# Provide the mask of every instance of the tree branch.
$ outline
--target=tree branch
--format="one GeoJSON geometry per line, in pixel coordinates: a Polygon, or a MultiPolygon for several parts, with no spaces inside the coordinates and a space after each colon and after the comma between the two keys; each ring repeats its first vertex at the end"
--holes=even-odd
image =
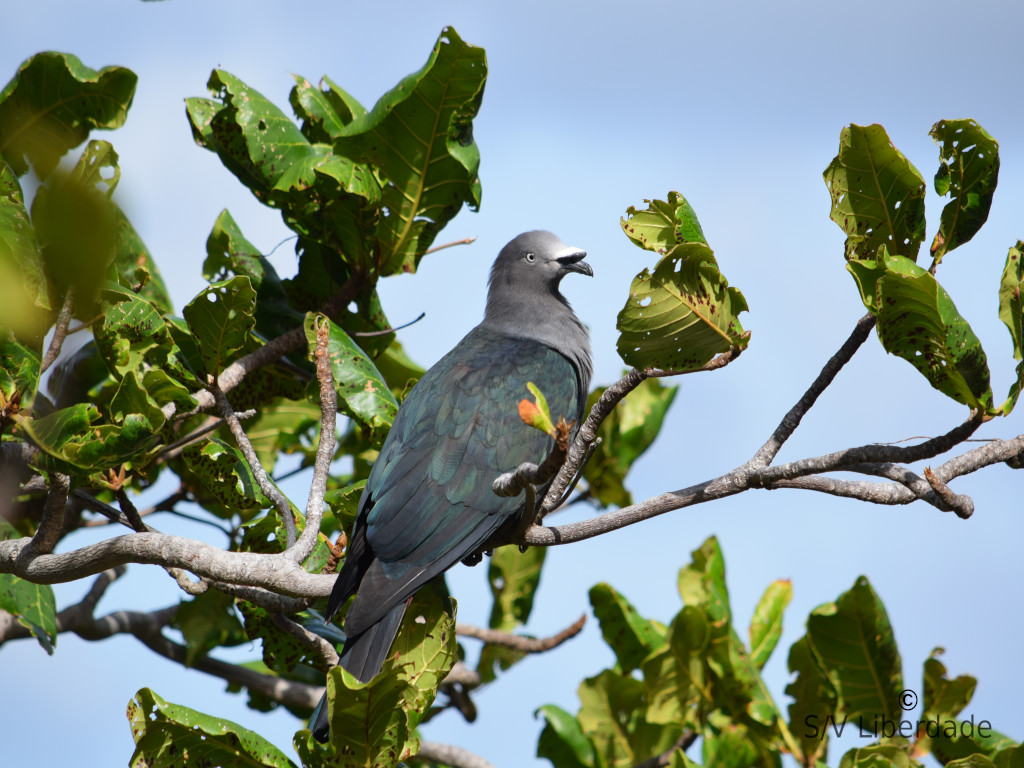
{"type": "Polygon", "coordinates": [[[284,495],[270,479],[254,450],[223,390],[220,389],[215,380],[210,380],[209,389],[213,394],[239,448],[251,470],[254,478],[262,493],[273,502],[285,526],[287,533],[287,547],[291,547],[296,542],[296,526],[290,504],[284,495]]]}
{"type": "Polygon", "coordinates": [[[420,751],[415,757],[455,768],[495,768],[495,766],[484,758],[459,746],[428,741],[422,741],[420,745],[420,751]]]}
{"type": "Polygon", "coordinates": [[[557,634],[544,638],[536,638],[508,633],[498,630],[478,627],[459,622],[456,623],[456,634],[481,640],[485,642],[528,653],[542,653],[557,647],[578,634],[585,624],[586,616],[582,615],[577,621],[557,634]]]}
{"type": "Polygon", "coordinates": [[[320,387],[321,429],[305,516],[305,523],[302,535],[293,547],[289,546],[286,550],[294,562],[300,563],[307,558],[315,545],[320,531],[330,467],[336,444],[336,422],[337,398],[328,350],[329,324],[322,318],[317,318],[314,323],[317,338],[314,354],[317,376],[320,387]]]}
{"type": "Polygon", "coordinates": [[[866,340],[875,325],[875,317],[869,313],[859,319],[849,338],[829,360],[804,394],[782,420],[770,438],[755,454],[751,461],[751,465],[757,467],[770,465],[783,445],[798,427],[803,417],[866,340]]]}
{"type": "Polygon", "coordinates": [[[68,329],[74,306],[75,295],[74,286],[70,285],[67,291],[64,302],[58,314],[53,337],[41,363],[39,372],[40,376],[56,361],[60,354],[63,342],[68,334],[68,329]]]}

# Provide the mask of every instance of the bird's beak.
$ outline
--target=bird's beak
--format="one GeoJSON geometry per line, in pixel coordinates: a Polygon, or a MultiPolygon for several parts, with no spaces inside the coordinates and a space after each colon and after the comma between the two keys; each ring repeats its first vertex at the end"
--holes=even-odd
{"type": "Polygon", "coordinates": [[[561,273],[574,272],[589,276],[593,276],[593,271],[590,265],[583,260],[587,254],[584,250],[573,247],[568,247],[555,259],[561,266],[561,273]]]}

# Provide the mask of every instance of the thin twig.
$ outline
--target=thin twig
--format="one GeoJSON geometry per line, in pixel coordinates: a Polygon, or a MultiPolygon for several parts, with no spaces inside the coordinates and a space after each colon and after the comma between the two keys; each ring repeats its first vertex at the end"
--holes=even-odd
{"type": "Polygon", "coordinates": [[[60,354],[63,342],[68,334],[68,329],[74,306],[74,286],[70,285],[67,291],[64,302],[58,314],[53,337],[41,363],[39,372],[40,376],[56,361],[60,354]]]}
{"type": "Polygon", "coordinates": [[[399,326],[375,331],[358,332],[354,331],[349,332],[350,336],[363,338],[372,337],[377,337],[391,334],[409,327],[421,321],[425,316],[426,312],[421,312],[415,319],[399,326]]]}
{"type": "Polygon", "coordinates": [[[830,359],[800,399],[784,417],[770,438],[755,454],[750,461],[750,465],[754,467],[768,466],[774,459],[783,445],[795,431],[804,416],[866,340],[875,324],[875,317],[869,313],[860,318],[848,339],[830,359]]]}
{"type": "Polygon", "coordinates": [[[435,246],[425,251],[424,255],[433,253],[452,247],[462,245],[466,245],[474,243],[478,239],[474,236],[450,242],[439,246],[435,246]]]}
{"type": "Polygon", "coordinates": [[[234,437],[237,445],[253,474],[254,479],[264,495],[271,500],[278,511],[287,531],[287,548],[292,547],[296,540],[295,523],[289,502],[283,494],[269,478],[225,394],[211,377],[208,387],[216,399],[218,406],[234,437]]]}
{"type": "Polygon", "coordinates": [[[586,618],[585,614],[575,622],[557,634],[544,638],[534,638],[526,636],[513,634],[493,629],[478,627],[459,622],[456,623],[456,634],[461,636],[470,637],[492,644],[528,653],[542,653],[557,647],[578,634],[583,628],[586,618]]]}

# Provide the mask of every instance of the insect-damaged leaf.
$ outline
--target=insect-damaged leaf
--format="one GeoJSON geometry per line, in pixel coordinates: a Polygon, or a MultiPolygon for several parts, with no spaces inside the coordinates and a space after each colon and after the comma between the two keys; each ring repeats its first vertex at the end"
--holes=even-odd
{"type": "Polygon", "coordinates": [[[745,348],[748,341],[737,316],[748,308],[743,295],[735,288],[731,288],[719,269],[713,253],[706,243],[692,209],[681,195],[669,193],[669,202],[651,201],[647,211],[629,210],[620,225],[632,241],[646,249],[664,254],[652,272],[646,269],[634,278],[626,304],[619,314],[617,326],[620,331],[618,350],[624,362],[637,368],[649,367],[679,370],[694,370],[732,347],[745,348]]]}
{"type": "Polygon", "coordinates": [[[925,183],[920,173],[892,143],[881,125],[849,125],[841,131],[839,152],[823,174],[832,199],[831,217],[847,235],[846,258],[872,258],[881,246],[886,246],[890,253],[903,255],[915,261],[925,233],[924,203],[925,183]]]}

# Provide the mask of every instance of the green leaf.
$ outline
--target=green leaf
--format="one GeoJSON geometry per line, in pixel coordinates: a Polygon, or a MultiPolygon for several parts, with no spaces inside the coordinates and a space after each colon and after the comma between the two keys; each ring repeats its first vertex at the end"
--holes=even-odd
{"type": "Polygon", "coordinates": [[[601,627],[603,638],[615,653],[619,672],[626,674],[639,667],[650,654],[665,647],[667,631],[663,626],[640,616],[632,604],[611,586],[601,582],[590,589],[589,599],[601,627]]]}
{"type": "MultiPolygon", "coordinates": [[[[16,617],[21,625],[27,628],[47,653],[53,655],[58,633],[54,592],[50,585],[33,584],[11,574],[0,574],[0,609],[16,617]]],[[[17,536],[15,528],[0,518],[0,540],[5,540],[17,536]]]]}
{"type": "Polygon", "coordinates": [[[584,733],[592,741],[599,764],[609,768],[628,768],[668,750],[680,735],[677,727],[652,722],[644,717],[644,682],[607,670],[594,677],[585,679],[578,688],[581,705],[578,720],[584,733]]]}
{"type": "Polygon", "coordinates": [[[314,740],[308,730],[299,731],[293,742],[303,764],[323,767],[363,765],[392,765],[415,754],[419,748],[419,741],[414,732],[435,697],[438,686],[449,671],[456,658],[456,642],[454,628],[455,603],[427,587],[416,593],[390,655],[380,673],[367,683],[361,683],[340,666],[334,667],[327,677],[328,701],[332,743],[323,746],[314,740]]]}
{"type": "MultiPolygon", "coordinates": [[[[493,601],[489,624],[491,628],[509,632],[526,623],[532,610],[535,593],[539,583],[547,549],[543,547],[531,547],[522,553],[516,546],[505,546],[497,549],[489,560],[487,575],[493,601]]],[[[523,652],[487,643],[483,647],[478,665],[478,671],[484,681],[488,682],[496,678],[496,664],[504,672],[527,654],[523,652]]]]}
{"type": "MultiPolygon", "coordinates": [[[[1010,247],[1001,280],[999,294],[999,316],[1010,332],[1014,351],[1014,359],[1021,361],[1024,344],[1024,308],[1022,308],[1021,287],[1024,280],[1024,241],[1018,241],[1015,247],[1010,247]]],[[[1011,386],[1007,401],[999,408],[1002,413],[1007,416],[1015,405],[1024,386],[1024,362],[1019,362],[1016,368],[1017,379],[1011,386]]]]}
{"type": "Polygon", "coordinates": [[[386,275],[413,271],[437,234],[465,203],[475,209],[480,205],[479,152],[472,135],[472,121],[480,108],[487,71],[484,49],[464,43],[452,27],[444,28],[425,66],[404,79],[380,99],[371,111],[347,124],[343,137],[336,142],[335,151],[353,159],[368,160],[385,178],[382,215],[377,230],[379,274],[386,275]]]}
{"type": "Polygon", "coordinates": [[[825,756],[828,744],[829,728],[826,717],[837,714],[837,697],[835,689],[822,667],[815,659],[806,634],[791,646],[788,658],[788,670],[798,676],[785,688],[785,693],[794,700],[788,706],[790,732],[794,734],[803,753],[802,764],[812,765],[825,756]]]}
{"type": "Polygon", "coordinates": [[[904,748],[894,745],[873,744],[869,746],[851,749],[843,755],[840,764],[840,768],[911,768],[919,765],[911,760],[904,748]]]}
{"type": "Polygon", "coordinates": [[[966,720],[942,720],[932,726],[936,731],[929,733],[926,726],[926,735],[931,736],[931,750],[935,758],[944,765],[973,756],[986,756],[990,758],[996,758],[999,752],[1012,750],[1018,746],[1017,742],[992,728],[988,720],[977,720],[973,716],[966,720]]]}
{"type": "MultiPolygon", "coordinates": [[[[33,201],[31,213],[37,239],[42,250],[44,265],[55,296],[61,301],[70,287],[75,289],[74,316],[86,323],[95,316],[97,295],[115,258],[118,239],[118,225],[116,208],[104,190],[96,187],[95,183],[100,177],[88,149],[70,173],[59,171],[53,174],[48,184],[39,188],[33,201]]],[[[116,153],[104,153],[99,149],[97,165],[105,167],[116,162],[116,153]]],[[[94,150],[99,144],[91,141],[89,149],[94,150]]]]}
{"type": "Polygon", "coordinates": [[[187,99],[186,106],[194,137],[198,144],[217,153],[224,165],[264,203],[280,209],[288,226],[317,243],[328,244],[332,260],[355,261],[368,271],[371,266],[365,255],[373,251],[369,241],[381,199],[380,184],[370,166],[336,153],[328,143],[311,144],[296,125],[268,99],[228,72],[215,69],[208,84],[219,100],[187,99]]]}
{"type": "Polygon", "coordinates": [[[892,143],[881,125],[860,126],[851,124],[841,131],[839,153],[825,170],[823,175],[832,199],[831,217],[847,235],[846,258],[873,258],[880,247],[885,245],[890,253],[904,256],[915,262],[925,233],[924,203],[925,183],[920,173],[892,143]]]}
{"type": "Polygon", "coordinates": [[[310,142],[318,142],[327,143],[342,136],[346,127],[355,119],[366,115],[366,110],[357,100],[326,76],[322,78],[320,87],[315,86],[299,75],[294,75],[296,84],[290,94],[289,100],[296,115],[303,121],[302,132],[310,142]]]}
{"type": "MultiPolygon", "coordinates": [[[[758,764],[758,755],[756,743],[747,727],[741,723],[734,722],[723,714],[715,718],[714,726],[706,729],[703,734],[702,751],[703,768],[746,768],[758,764]]],[[[767,758],[760,764],[782,766],[776,751],[772,762],[767,758]]]]}
{"type": "MultiPolygon", "coordinates": [[[[335,385],[339,399],[339,410],[352,417],[370,431],[374,444],[380,446],[397,413],[398,404],[383,378],[370,359],[345,331],[329,320],[328,349],[335,385]]],[[[315,320],[319,316],[308,314],[305,323],[306,336],[310,349],[315,349],[316,343],[315,320]]]]}
{"type": "Polygon", "coordinates": [[[40,345],[50,322],[50,301],[41,250],[26,208],[20,183],[10,166],[0,160],[0,328],[10,329],[16,337],[25,341],[36,340],[40,345]]]}
{"type": "Polygon", "coordinates": [[[788,580],[778,580],[769,585],[756,607],[749,629],[750,641],[750,658],[759,670],[763,668],[777,644],[782,634],[782,620],[783,614],[792,597],[792,583],[788,580]]]}
{"type": "Polygon", "coordinates": [[[233,355],[245,346],[249,340],[249,335],[255,324],[254,318],[256,294],[248,277],[242,275],[211,284],[185,307],[183,315],[199,346],[207,372],[217,376],[229,362],[233,355]]]}
{"type": "Polygon", "coordinates": [[[706,244],[682,242],[671,249],[659,262],[652,273],[646,268],[634,278],[626,304],[618,315],[617,324],[620,334],[617,345],[620,357],[629,365],[639,368],[649,367],[684,371],[700,368],[718,354],[735,347],[745,348],[748,341],[737,316],[748,309],[745,299],[738,289],[730,287],[718,267],[711,250],[706,244]]]}
{"type": "Polygon", "coordinates": [[[186,651],[185,665],[190,667],[200,658],[217,647],[238,645],[247,641],[246,635],[234,611],[234,599],[218,590],[209,590],[189,601],[184,601],[179,605],[174,621],[174,627],[180,630],[185,639],[186,651]]]}
{"type": "MultiPolygon", "coordinates": [[[[599,427],[598,435],[602,440],[584,470],[584,477],[589,485],[591,494],[603,505],[628,506],[633,499],[625,487],[625,477],[636,461],[651,445],[659,434],[666,414],[678,391],[676,386],[665,386],[655,379],[646,379],[618,405],[599,427]]],[[[584,413],[588,413],[607,388],[599,388],[590,394],[584,413]]]]}
{"type": "Polygon", "coordinates": [[[138,371],[129,371],[122,379],[117,391],[110,403],[110,414],[115,421],[122,422],[131,414],[139,414],[148,421],[154,430],[161,429],[166,419],[159,405],[149,394],[144,386],[139,380],[138,371]]]}
{"type": "Polygon", "coordinates": [[[274,268],[261,252],[246,239],[230,213],[225,209],[220,214],[207,240],[207,257],[203,265],[203,274],[206,279],[213,282],[243,275],[248,277],[252,287],[256,292],[256,330],[266,338],[273,338],[299,325],[305,316],[290,306],[282,284],[274,268]]]}
{"type": "Polygon", "coordinates": [[[319,405],[308,399],[293,400],[284,397],[261,404],[257,417],[245,423],[245,431],[262,465],[268,472],[272,470],[281,454],[299,454],[308,457],[307,463],[311,463],[316,449],[315,437],[321,417],[319,405]]]}
{"type": "Polygon", "coordinates": [[[695,212],[685,198],[677,192],[671,190],[667,196],[667,201],[655,200],[645,200],[649,207],[641,211],[631,205],[626,212],[627,216],[619,221],[626,234],[634,243],[642,248],[665,255],[677,245],[683,243],[699,243],[707,245],[706,239],[695,212]]]}
{"type": "Polygon", "coordinates": [[[139,294],[161,314],[170,314],[173,310],[173,305],[166,285],[147,247],[136,230],[120,208],[114,206],[116,233],[116,240],[114,262],[121,284],[139,294]]]}
{"type": "Polygon", "coordinates": [[[65,152],[85,141],[91,129],[116,129],[123,124],[134,95],[137,79],[134,73],[124,67],[106,67],[98,72],[85,66],[76,56],[55,52],[38,53],[23,63],[15,76],[0,93],[0,152],[19,177],[26,172],[30,161],[41,180],[50,175],[65,152]]]}
{"type": "Polygon", "coordinates": [[[41,338],[34,344],[27,344],[17,339],[12,331],[0,326],[0,402],[6,411],[7,405],[16,397],[24,403],[31,403],[38,386],[41,363],[41,338]]]}
{"type": "Polygon", "coordinates": [[[837,601],[820,606],[811,613],[807,623],[807,636],[813,656],[824,668],[839,694],[840,708],[851,718],[862,716],[865,728],[870,728],[874,718],[881,716],[891,720],[898,720],[901,712],[899,695],[903,688],[900,657],[885,608],[865,577],[860,577],[850,590],[840,595],[837,601]]]}
{"type": "MultiPolygon", "coordinates": [[[[202,483],[207,497],[200,496],[197,501],[210,508],[208,500],[212,499],[215,505],[220,505],[223,509],[210,509],[222,517],[229,517],[233,514],[240,514],[246,519],[260,509],[270,507],[272,503],[263,494],[257,485],[251,469],[239,450],[217,439],[210,439],[203,443],[192,443],[181,452],[188,468],[202,483]]],[[[192,489],[198,493],[200,489],[192,489]]]]}
{"type": "Polygon", "coordinates": [[[846,266],[856,280],[866,306],[878,318],[877,333],[885,350],[905,359],[921,372],[933,387],[954,400],[987,412],[992,410],[992,396],[987,359],[979,341],[967,321],[961,316],[949,295],[929,272],[903,256],[889,256],[884,249],[879,252],[879,260],[850,260],[846,266]]]}
{"type": "MultiPolygon", "coordinates": [[[[325,502],[330,508],[330,513],[335,521],[334,528],[351,534],[358,511],[358,503],[362,495],[365,485],[365,479],[344,487],[330,490],[325,495],[325,502]]],[[[323,530],[329,530],[328,521],[325,520],[323,530]]]]}
{"type": "Polygon", "coordinates": [[[279,675],[291,674],[299,664],[308,663],[307,649],[293,637],[275,624],[269,612],[262,608],[246,601],[240,600],[236,604],[244,620],[244,633],[252,641],[259,641],[263,661],[272,672],[279,675]]]}
{"type": "Polygon", "coordinates": [[[950,202],[943,208],[939,229],[929,250],[937,264],[947,252],[971,240],[987,219],[997,182],[1000,163],[997,141],[973,119],[941,120],[932,127],[930,134],[940,149],[940,166],[935,176],[935,190],[941,196],[950,195],[950,202]]]}
{"type": "Polygon", "coordinates": [[[537,757],[549,760],[555,768],[596,768],[596,757],[593,743],[584,733],[578,721],[563,709],[554,705],[544,705],[534,713],[543,715],[545,724],[538,741],[537,757]]]}
{"type": "Polygon", "coordinates": [[[925,663],[923,676],[924,690],[924,711],[926,715],[942,719],[950,719],[956,717],[972,699],[977,682],[973,676],[962,675],[952,680],[948,678],[946,667],[938,658],[945,650],[941,648],[934,648],[925,663]]]}
{"type": "Polygon", "coordinates": [[[669,627],[667,645],[646,659],[642,665],[647,704],[645,715],[648,722],[698,729],[703,725],[703,719],[711,706],[710,673],[707,663],[711,640],[711,631],[705,615],[698,607],[686,606],[676,616],[669,627]]]}
{"type": "Polygon", "coordinates": [[[169,703],[147,688],[142,688],[128,705],[127,714],[136,747],[129,764],[133,768],[173,768],[180,765],[265,766],[269,768],[295,768],[294,764],[276,747],[257,734],[230,721],[206,715],[186,707],[169,703]]]}

